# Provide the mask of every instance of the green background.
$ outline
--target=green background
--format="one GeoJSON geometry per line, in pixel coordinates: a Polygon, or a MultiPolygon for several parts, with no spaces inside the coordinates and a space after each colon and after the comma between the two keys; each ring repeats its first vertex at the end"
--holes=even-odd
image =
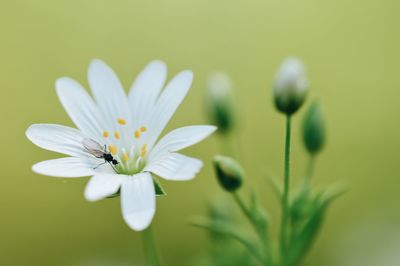
{"type": "MultiPolygon", "coordinates": [[[[72,125],[55,95],[54,82],[58,77],[69,76],[86,84],[87,67],[92,58],[101,58],[113,67],[127,88],[145,63],[153,59],[162,59],[169,65],[169,77],[184,69],[192,69],[196,75],[192,90],[169,125],[169,129],[189,124],[206,123],[203,97],[208,74],[216,70],[225,70],[233,79],[241,123],[239,128],[245,166],[247,171],[246,188],[255,187],[274,217],[278,216],[277,203],[265,181],[265,172],[282,174],[284,118],[273,109],[270,89],[277,67],[287,55],[297,55],[307,64],[311,87],[310,98],[318,98],[323,106],[328,125],[328,145],[318,161],[315,182],[321,185],[340,184],[348,188],[348,192],[329,211],[326,224],[314,248],[307,258],[305,265],[397,265],[400,255],[395,255],[400,246],[399,179],[399,100],[400,22],[398,1],[379,0],[332,1],[300,0],[228,1],[224,0],[180,1],[21,1],[0,2],[0,53],[1,127],[0,136],[2,140],[0,192],[0,265],[142,265],[144,261],[140,234],[130,230],[123,222],[118,198],[90,203],[83,198],[83,191],[87,178],[68,180],[36,175],[30,170],[33,163],[59,155],[39,149],[27,140],[24,133],[30,124],[42,122],[72,125]]],[[[206,251],[209,244],[205,231],[188,226],[188,218],[206,213],[206,202],[224,193],[218,186],[211,172],[210,157],[219,152],[218,138],[212,137],[185,152],[203,159],[206,167],[192,182],[163,182],[169,195],[159,199],[154,230],[165,265],[187,265],[206,251]]],[[[293,173],[298,176],[304,171],[306,159],[298,130],[304,109],[296,116],[294,127],[293,173]]]]}

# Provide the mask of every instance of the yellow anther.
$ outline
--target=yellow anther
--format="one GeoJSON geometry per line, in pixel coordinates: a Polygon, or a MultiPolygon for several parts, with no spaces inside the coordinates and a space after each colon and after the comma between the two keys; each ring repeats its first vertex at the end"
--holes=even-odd
{"type": "Polygon", "coordinates": [[[116,139],[120,139],[120,135],[119,132],[116,132],[115,131],[114,136],[116,139]]]}
{"type": "Polygon", "coordinates": [[[141,157],[145,157],[145,156],[147,152],[147,144],[144,144],[141,149],[140,154],[141,157]]]}
{"type": "Polygon", "coordinates": [[[126,125],[126,120],[122,118],[118,118],[120,119],[117,119],[117,122],[122,125],[126,125]]]}
{"type": "Polygon", "coordinates": [[[106,138],[110,137],[109,136],[109,132],[108,131],[104,131],[103,133],[103,137],[106,138]]]}
{"type": "Polygon", "coordinates": [[[116,155],[118,151],[117,147],[111,144],[108,146],[108,148],[111,154],[115,156],[116,155]]]}
{"type": "Polygon", "coordinates": [[[138,138],[136,139],[140,138],[141,134],[141,132],[139,131],[135,131],[134,134],[135,138],[138,138]]]}
{"type": "Polygon", "coordinates": [[[129,158],[128,154],[125,152],[123,154],[123,160],[126,162],[128,162],[129,158]]]}
{"type": "Polygon", "coordinates": [[[142,132],[148,131],[147,130],[147,128],[143,126],[140,128],[141,133],[142,132]]]}

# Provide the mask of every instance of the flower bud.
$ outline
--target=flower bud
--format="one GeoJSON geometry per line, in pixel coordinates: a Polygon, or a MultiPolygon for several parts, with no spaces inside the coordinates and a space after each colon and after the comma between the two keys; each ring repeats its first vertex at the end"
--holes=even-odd
{"type": "Polygon", "coordinates": [[[307,150],[311,154],[315,154],[321,150],[325,142],[325,131],[324,118],[320,106],[317,102],[313,102],[307,111],[304,118],[302,131],[303,135],[303,142],[307,150]]]}
{"type": "Polygon", "coordinates": [[[218,180],[221,186],[226,190],[232,192],[236,190],[241,187],[243,179],[244,173],[241,167],[236,161],[229,157],[218,155],[213,158],[214,167],[218,180]]]}
{"type": "Polygon", "coordinates": [[[308,83],[305,72],[305,67],[299,59],[295,58],[287,58],[282,64],[277,74],[273,88],[274,99],[276,107],[280,112],[290,115],[296,112],[300,108],[304,101],[308,90],[308,83]]]}
{"type": "Polygon", "coordinates": [[[220,72],[221,73],[215,73],[211,75],[208,82],[207,101],[208,113],[211,123],[217,126],[219,130],[222,134],[229,132],[233,128],[234,120],[233,108],[232,93],[232,85],[229,76],[224,73],[220,72]]]}

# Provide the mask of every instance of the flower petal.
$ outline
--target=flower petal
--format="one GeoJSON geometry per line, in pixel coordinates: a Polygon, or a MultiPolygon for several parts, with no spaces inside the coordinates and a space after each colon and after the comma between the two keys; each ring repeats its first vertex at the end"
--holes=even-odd
{"type": "Polygon", "coordinates": [[[172,131],[165,136],[155,145],[153,149],[149,155],[149,161],[153,161],[157,160],[162,157],[166,153],[171,152],[175,152],[197,143],[204,139],[216,130],[216,126],[205,126],[200,125],[196,126],[189,126],[176,129],[172,131]]]}
{"type": "Polygon", "coordinates": [[[44,149],[61,153],[76,157],[84,158],[88,157],[88,153],[84,151],[82,143],[83,137],[80,131],[76,129],[64,126],[52,124],[34,124],[29,127],[26,132],[26,136],[36,145],[44,149]]]}
{"type": "MultiPolygon", "coordinates": [[[[100,112],[102,117],[108,126],[105,130],[109,130],[113,132],[119,131],[121,129],[116,120],[122,119],[126,121],[131,121],[127,97],[119,80],[114,71],[101,60],[95,59],[90,64],[88,72],[88,80],[100,112]]],[[[129,124],[124,127],[121,138],[124,142],[127,141],[124,146],[130,146],[131,143],[127,135],[130,130],[130,126],[129,124]]]]}
{"type": "Polygon", "coordinates": [[[164,62],[156,60],[150,62],[138,76],[131,87],[128,98],[132,112],[132,117],[136,118],[133,120],[134,125],[133,128],[136,129],[143,125],[145,117],[149,115],[151,111],[154,106],[156,101],[165,82],[167,74],[167,68],[164,62]]]}
{"type": "Polygon", "coordinates": [[[169,121],[189,90],[193,79],[193,73],[187,70],[180,73],[175,76],[168,84],[162,93],[157,101],[155,106],[149,118],[148,123],[149,132],[146,141],[147,145],[151,147],[157,139],[169,121]]]}
{"type": "Polygon", "coordinates": [[[177,153],[170,153],[154,163],[151,163],[144,169],[168,180],[178,180],[180,181],[189,180],[195,177],[195,176],[203,165],[202,161],[197,159],[193,158],[177,153]]]}
{"type": "Polygon", "coordinates": [[[93,166],[95,166],[93,160],[91,163],[89,159],[85,159],[74,157],[65,157],[67,158],[62,158],[50,160],[43,161],[33,165],[32,170],[37,173],[49,176],[70,178],[77,177],[90,176],[94,174],[93,166]]]}
{"type": "Polygon", "coordinates": [[[84,192],[85,198],[89,201],[96,201],[112,195],[116,193],[120,188],[123,181],[128,176],[123,175],[119,175],[112,172],[108,173],[104,172],[98,172],[90,179],[86,187],[84,192]]]}
{"type": "Polygon", "coordinates": [[[150,173],[141,173],[136,175],[127,177],[123,183],[121,189],[121,204],[123,217],[126,223],[134,230],[139,231],[143,230],[149,226],[155,213],[156,199],[154,184],[150,173]]]}
{"type": "Polygon", "coordinates": [[[92,99],[84,88],[76,81],[67,77],[63,77],[56,81],[56,90],[59,98],[64,108],[72,120],[79,129],[88,136],[95,139],[99,139],[101,129],[99,116],[97,108],[92,99]]]}

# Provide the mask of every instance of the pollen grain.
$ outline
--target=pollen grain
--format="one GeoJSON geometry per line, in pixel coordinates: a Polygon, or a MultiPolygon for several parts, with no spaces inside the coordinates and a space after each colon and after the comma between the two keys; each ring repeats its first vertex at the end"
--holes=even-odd
{"type": "Polygon", "coordinates": [[[134,136],[136,139],[140,138],[141,134],[141,132],[137,130],[134,132],[134,136]]]}
{"type": "Polygon", "coordinates": [[[117,119],[117,122],[121,125],[126,125],[126,120],[122,118],[118,118],[120,119],[117,119]]]}

